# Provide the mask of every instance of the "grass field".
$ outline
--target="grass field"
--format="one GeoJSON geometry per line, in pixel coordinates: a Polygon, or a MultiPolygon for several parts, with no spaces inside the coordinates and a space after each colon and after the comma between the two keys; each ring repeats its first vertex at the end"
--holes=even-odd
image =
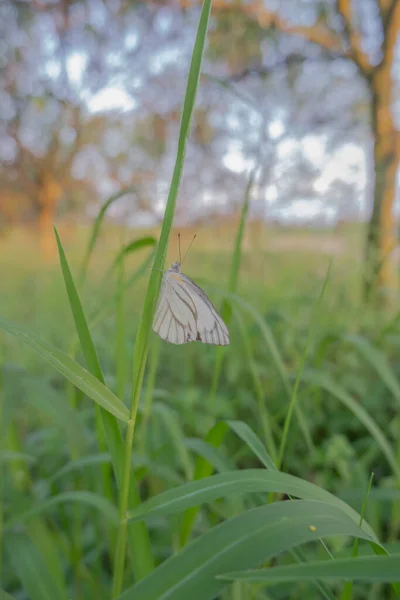
{"type": "MultiPolygon", "coordinates": [[[[372,471],[374,475],[364,517],[389,552],[399,552],[400,390],[397,355],[400,335],[396,314],[375,314],[362,308],[359,292],[361,272],[361,231],[338,233],[265,229],[256,242],[250,224],[242,255],[236,299],[231,297],[231,343],[225,352],[203,344],[167,345],[151,334],[148,365],[141,397],[132,458],[133,470],[142,500],[212,472],[226,475],[264,467],[248,435],[251,430],[262,442],[272,462],[277,463],[294,383],[308,344],[295,410],[282,456],[282,470],[330,491],[360,512],[372,471]],[[332,264],[323,297],[315,308],[331,259],[332,264]],[[217,386],[214,377],[217,363],[221,366],[217,386]]],[[[15,598],[51,598],[109,598],[116,531],[114,524],[117,492],[101,424],[92,402],[17,338],[2,333],[1,439],[2,459],[2,587],[15,598]]],[[[122,245],[158,232],[125,231],[110,227],[100,236],[80,292],[107,387],[129,404],[133,347],[150,267],[145,265],[142,276],[122,294],[118,293],[151,254],[151,245],[125,256],[124,267],[109,268],[122,245]]],[[[61,271],[57,262],[43,263],[33,236],[18,232],[1,241],[1,282],[0,314],[86,364],[79,347],[61,271]]],[[[274,492],[290,491],[265,487],[245,495],[238,480],[229,494],[211,498],[197,511],[188,504],[170,516],[168,511],[148,517],[152,557],[157,565],[177,551],[186,542],[255,507],[285,505],[274,492]]],[[[210,227],[197,230],[197,239],[185,262],[185,272],[201,284],[220,308],[229,277],[235,233],[232,227],[210,227]]],[[[300,578],[268,588],[247,581],[227,586],[214,595],[200,594],[195,598],[301,598],[340,597],[348,589],[341,583],[303,582],[300,578]]],[[[266,552],[268,565],[347,558],[354,547],[349,535],[330,535],[325,542],[309,540],[294,557],[288,543],[278,561],[266,552]]],[[[65,232],[60,224],[60,235],[76,281],[89,231],[65,232]]],[[[348,598],[389,598],[393,592],[383,583],[356,583],[348,598]]],[[[126,568],[124,586],[132,585],[136,564],[126,568]]],[[[162,596],[138,589],[131,598],[156,598],[162,596]]],[[[177,258],[176,237],[173,233],[168,263],[177,258]]],[[[318,519],[318,506],[305,518],[311,528],[318,519]]],[[[360,543],[359,556],[373,552],[366,541],[360,543]]],[[[193,232],[184,231],[181,242],[185,248],[193,232]]],[[[228,563],[220,572],[239,571],[228,563]]]]}
{"type": "MultiPolygon", "coordinates": [[[[92,599],[155,600],[335,599],[400,597],[399,573],[400,389],[398,374],[399,319],[397,313],[372,313],[363,306],[359,295],[362,248],[360,228],[335,235],[317,232],[248,229],[244,235],[252,174],[237,225],[202,229],[184,268],[210,295],[230,327],[231,345],[218,348],[199,343],[176,346],[163,343],[150,331],[165,258],[177,260],[176,236],[171,234],[212,1],[203,1],[183,105],[176,160],[158,244],[150,232],[104,231],[102,217],[116,197],[109,199],[90,230],[56,232],[60,265],[39,262],[37,248],[28,231],[1,240],[0,274],[3,287],[0,302],[1,351],[0,410],[0,549],[1,599],[42,600],[92,599]]],[[[185,247],[192,234],[185,231],[185,247]]]]}

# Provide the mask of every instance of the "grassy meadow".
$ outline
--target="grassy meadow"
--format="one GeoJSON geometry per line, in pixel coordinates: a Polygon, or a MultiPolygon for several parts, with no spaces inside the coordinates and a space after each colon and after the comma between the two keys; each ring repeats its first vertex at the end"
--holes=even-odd
{"type": "MultiPolygon", "coordinates": [[[[399,418],[400,385],[397,355],[400,333],[395,313],[375,314],[363,308],[359,293],[362,264],[362,231],[355,228],[337,232],[267,228],[255,235],[254,225],[249,223],[244,236],[237,289],[230,301],[231,345],[225,350],[202,344],[168,345],[151,333],[148,363],[141,394],[132,457],[132,469],[143,501],[186,482],[208,475],[264,468],[248,431],[253,432],[270,460],[277,464],[285,424],[299,367],[305,359],[294,412],[282,456],[282,471],[322,487],[361,512],[372,471],[375,475],[363,516],[389,552],[398,552],[400,455],[399,418]],[[324,296],[316,304],[325,280],[324,296]]],[[[2,334],[1,424],[2,476],[2,588],[16,598],[45,598],[44,590],[53,590],[54,598],[108,598],[114,558],[116,485],[111,472],[110,457],[95,404],[16,337],[2,334]]],[[[107,386],[128,406],[132,381],[133,348],[153,256],[152,245],[121,255],[125,258],[115,264],[115,258],[131,241],[158,236],[158,231],[129,231],[105,226],[100,234],[79,291],[107,386]]],[[[1,282],[0,314],[84,363],[58,259],[43,262],[34,234],[19,230],[1,240],[1,282]]],[[[174,514],[159,514],[147,519],[152,557],[157,566],[193,538],[197,538],[220,523],[270,501],[272,506],[288,496],[254,489],[254,493],[241,493],[240,481],[231,493],[198,503],[200,510],[185,507],[174,514]]],[[[220,309],[228,284],[236,233],[234,225],[198,227],[197,238],[184,263],[184,271],[201,284],[220,309]]],[[[340,597],[346,590],[341,583],[303,582],[299,579],[267,588],[257,583],[242,582],[227,586],[216,594],[194,597],[243,598],[305,598],[340,597]]],[[[277,559],[270,558],[269,565],[350,557],[354,544],[348,536],[334,535],[324,541],[310,540],[295,557],[289,549],[277,559]]],[[[74,279],[78,281],[90,229],[71,230],[60,224],[59,231],[74,279]]],[[[349,598],[389,598],[393,592],[382,583],[356,583],[349,598]]],[[[178,258],[177,231],[172,232],[167,264],[178,258]]],[[[186,248],[192,237],[192,230],[182,230],[182,247],[186,248]]],[[[359,556],[373,553],[366,541],[360,543],[359,556]]],[[[125,586],[133,585],[132,570],[126,569],[125,586]]],[[[145,592],[140,598],[162,597],[145,592]]]]}
{"type": "MultiPolygon", "coordinates": [[[[359,293],[362,262],[362,232],[359,228],[333,233],[265,229],[246,223],[250,181],[239,223],[200,228],[183,269],[208,292],[230,327],[231,345],[218,348],[197,343],[175,346],[164,343],[150,331],[164,263],[178,259],[176,234],[172,227],[211,8],[211,0],[204,0],[183,105],[175,167],[160,232],[136,232],[104,227],[106,206],[90,229],[75,231],[61,226],[56,234],[59,261],[41,263],[34,235],[22,230],[0,240],[1,314],[0,449],[0,598],[6,600],[104,600],[196,600],[393,598],[400,595],[399,500],[400,464],[398,350],[400,337],[397,313],[371,313],[362,304],[359,293]]],[[[182,247],[187,248],[193,232],[184,231],[182,247]]]]}

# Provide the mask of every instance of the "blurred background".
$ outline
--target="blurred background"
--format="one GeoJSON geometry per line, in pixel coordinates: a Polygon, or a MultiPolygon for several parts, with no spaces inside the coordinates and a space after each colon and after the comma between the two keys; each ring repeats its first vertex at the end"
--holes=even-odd
{"type": "MultiPolygon", "coordinates": [[[[310,235],[309,246],[338,253],[347,251],[340,235],[333,244],[331,232],[346,229],[363,232],[351,252],[369,263],[366,285],[392,286],[394,277],[390,263],[396,248],[396,201],[398,152],[398,89],[399,73],[396,45],[399,23],[395,0],[285,0],[279,2],[215,0],[213,14],[176,219],[180,228],[215,223],[236,223],[250,171],[257,167],[256,181],[251,192],[249,219],[259,233],[255,239],[268,245],[270,228],[324,229],[324,245],[310,235]]],[[[132,190],[109,210],[109,221],[134,228],[155,226],[162,219],[176,148],[180,114],[200,2],[192,0],[166,2],[66,1],[1,2],[0,154],[0,228],[3,239],[22,229],[27,235],[36,232],[44,255],[48,258],[54,250],[53,221],[70,227],[71,236],[90,222],[109,195],[128,187],[132,190]]],[[[298,241],[298,233],[289,236],[281,229],[278,244],[293,249],[298,241]]]]}
{"type": "MultiPolygon", "coordinates": [[[[241,304],[231,317],[231,344],[215,381],[215,349],[198,343],[176,348],[151,339],[149,373],[143,400],[147,428],[140,428],[136,475],[145,497],[193,476],[195,452],[186,440],[204,437],[217,418],[245,419],[265,441],[272,456],[276,455],[294,379],[305,348],[314,307],[331,260],[332,267],[309,348],[304,381],[298,393],[304,420],[295,417],[285,457],[285,469],[341,495],[359,510],[372,469],[379,494],[371,495],[368,519],[385,541],[397,546],[400,517],[394,504],[400,479],[399,355],[400,327],[397,300],[400,45],[400,2],[389,0],[214,0],[210,25],[168,260],[178,260],[177,232],[181,231],[183,252],[197,233],[183,270],[205,288],[218,308],[222,306],[221,289],[228,288],[233,251],[243,207],[248,205],[237,290],[241,304]]],[[[59,266],[53,228],[56,223],[80,292],[108,385],[128,402],[134,338],[175,161],[182,104],[200,9],[196,0],[138,2],[133,0],[2,0],[0,10],[0,313],[67,352],[77,352],[74,328],[59,266]]],[[[61,490],[97,486],[94,460],[90,478],[51,479],[67,462],[97,451],[91,403],[16,340],[1,335],[4,447],[33,458],[33,463],[14,458],[7,476],[6,507],[13,508],[61,490]]],[[[100,559],[92,517],[84,521],[82,546],[76,545],[68,508],[56,514],[72,542],[72,562],[78,585],[71,597],[90,597],[83,566],[100,559]]],[[[231,438],[218,450],[239,466],[259,466],[236,439],[231,438]]],[[[165,528],[153,534],[157,559],[168,557],[173,544],[165,528]]],[[[11,568],[7,588],[26,599],[11,568]]],[[[302,598],[305,589],[293,589],[280,597],[302,598]]],[[[36,544],[45,534],[32,526],[29,534],[36,544]]],[[[371,598],[386,597],[376,585],[371,598]]],[[[103,555],[104,580],[111,570],[103,555]]]]}

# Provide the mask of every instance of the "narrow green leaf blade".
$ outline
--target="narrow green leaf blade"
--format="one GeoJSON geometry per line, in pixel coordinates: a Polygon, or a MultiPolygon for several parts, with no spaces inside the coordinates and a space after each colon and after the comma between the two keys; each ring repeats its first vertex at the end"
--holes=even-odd
{"type": "Polygon", "coordinates": [[[400,405],[400,384],[391,367],[387,358],[383,352],[377,348],[376,348],[367,340],[361,336],[353,335],[347,335],[343,338],[355,346],[363,357],[367,360],[376,371],[389,390],[400,405]]]}
{"type": "Polygon", "coordinates": [[[277,471],[277,469],[273,461],[269,455],[264,445],[260,439],[250,427],[244,421],[235,421],[231,420],[227,422],[228,426],[244,441],[264,465],[268,470],[277,471]]]}
{"type": "Polygon", "coordinates": [[[0,327],[15,336],[33,349],[67,379],[98,404],[107,411],[122,421],[127,422],[129,418],[129,412],[125,405],[105,386],[95,377],[81,366],[80,364],[72,359],[68,355],[30,333],[18,327],[3,317],[0,317],[0,327]]]}
{"type": "Polygon", "coordinates": [[[60,587],[47,566],[42,556],[37,549],[28,539],[21,536],[13,536],[7,540],[7,549],[13,569],[21,581],[24,589],[31,600],[67,600],[68,596],[66,590],[60,587]]]}
{"type": "Polygon", "coordinates": [[[75,491],[63,492],[48,499],[38,503],[22,513],[13,516],[6,524],[5,529],[8,530],[17,523],[21,523],[30,518],[47,511],[55,506],[64,503],[76,502],[90,507],[100,511],[105,518],[114,524],[118,524],[118,512],[114,506],[105,498],[93,492],[83,491],[75,491]]]}
{"type": "Polygon", "coordinates": [[[96,378],[104,384],[104,378],[96,350],[87,323],[79,296],[77,292],[59,235],[57,229],[54,228],[58,249],[62,271],[71,309],[75,323],[76,328],[85,360],[89,370],[96,378]]]}
{"type": "Polygon", "coordinates": [[[349,558],[332,561],[318,561],[286,566],[280,566],[268,569],[253,570],[224,574],[220,579],[268,583],[273,582],[307,580],[340,580],[344,579],[391,583],[400,581],[400,554],[394,555],[349,558]]]}
{"type": "Polygon", "coordinates": [[[239,569],[256,567],[261,562],[301,544],[329,536],[345,535],[370,540],[370,536],[364,531],[342,510],[324,502],[300,500],[270,504],[250,510],[224,522],[193,541],[154,570],[149,576],[127,590],[120,596],[120,600],[204,600],[210,600],[216,597],[226,583],[216,579],[218,575],[239,569]]]}
{"type": "Polygon", "coordinates": [[[400,468],[392,448],[387,438],[384,433],[373,418],[369,414],[360,403],[356,402],[350,394],[344,388],[325,373],[309,369],[303,375],[303,380],[319,386],[327,391],[344,405],[354,414],[370,433],[382,451],[393,471],[396,477],[400,480],[400,468]]]}
{"type": "MultiPolygon", "coordinates": [[[[322,501],[342,511],[357,524],[360,522],[360,516],[357,512],[344,502],[320,487],[292,475],[275,471],[267,471],[263,469],[250,469],[246,470],[220,473],[206,478],[189,482],[175,488],[166,491],[149,499],[136,509],[130,513],[130,518],[135,520],[150,516],[171,514],[205,502],[209,502],[220,498],[247,493],[266,492],[286,493],[298,498],[322,501]]],[[[371,528],[364,522],[363,527],[375,542],[376,538],[371,528]]]]}

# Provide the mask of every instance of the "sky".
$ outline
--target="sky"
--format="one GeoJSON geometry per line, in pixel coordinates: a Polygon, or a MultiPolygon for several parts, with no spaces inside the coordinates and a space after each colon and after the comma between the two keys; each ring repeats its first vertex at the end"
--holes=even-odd
{"type": "MultiPolygon", "coordinates": [[[[367,163],[364,149],[353,143],[344,144],[331,156],[327,155],[325,142],[322,136],[309,135],[301,140],[301,148],[306,158],[321,169],[321,173],[314,183],[314,189],[317,195],[326,193],[334,180],[339,176],[346,182],[353,183],[359,192],[359,203],[361,214],[366,214],[368,210],[365,191],[367,184],[367,163]]],[[[71,53],[67,61],[67,69],[69,80],[79,91],[89,112],[93,114],[116,110],[121,111],[130,111],[135,109],[136,103],[123,87],[114,83],[104,87],[94,94],[89,94],[82,85],[84,78],[87,59],[84,53],[76,51],[71,53]]],[[[325,202],[301,198],[283,206],[279,205],[277,190],[272,183],[265,189],[265,204],[267,213],[287,222],[301,222],[316,218],[327,224],[333,224],[337,217],[337,210],[325,202]]],[[[284,123],[278,118],[269,123],[269,136],[278,141],[278,156],[283,159],[291,154],[300,142],[286,135],[284,123]],[[285,138],[279,143],[280,137],[285,138]]],[[[223,160],[226,167],[235,173],[249,172],[254,164],[236,148],[233,147],[227,151],[223,160]]],[[[175,56],[167,56],[165,60],[176,60],[175,56]]],[[[203,203],[208,204],[209,200],[205,195],[203,203]]],[[[136,36],[133,36],[132,45],[136,44],[136,36]]]]}

